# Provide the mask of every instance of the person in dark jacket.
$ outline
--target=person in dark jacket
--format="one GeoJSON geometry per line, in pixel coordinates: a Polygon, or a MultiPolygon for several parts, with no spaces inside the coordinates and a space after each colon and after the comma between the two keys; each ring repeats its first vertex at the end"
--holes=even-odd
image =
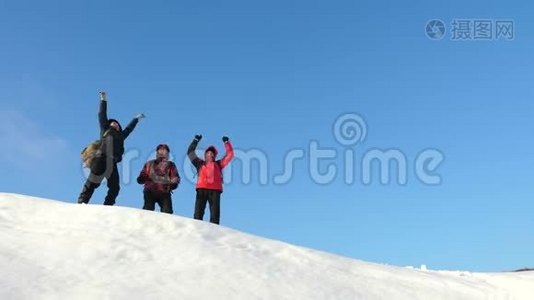
{"type": "Polygon", "coordinates": [[[216,161],[217,153],[217,149],[213,145],[208,147],[204,153],[204,160],[200,159],[195,153],[196,148],[203,135],[196,135],[188,148],[187,155],[197,170],[198,176],[196,187],[196,195],[194,219],[202,220],[205,212],[206,204],[209,203],[210,213],[210,223],[220,224],[220,198],[223,191],[223,184],[222,171],[230,162],[234,156],[233,149],[228,137],[224,136],[222,139],[226,150],[226,153],[222,159],[216,161]]]}
{"type": "Polygon", "coordinates": [[[103,205],[114,205],[120,189],[120,182],[117,164],[121,162],[124,151],[124,141],[134,129],[140,119],[145,117],[142,113],[138,114],[127,126],[124,131],[118,121],[114,119],[108,119],[107,114],[107,101],[105,92],[100,92],[100,104],[98,116],[100,128],[100,134],[101,144],[89,166],[90,172],[89,176],[84,185],[78,199],[78,203],[88,203],[96,188],[99,187],[105,177],[107,180],[108,191],[103,205]]]}
{"type": "Polygon", "coordinates": [[[144,205],[142,209],[154,211],[156,202],[160,207],[160,211],[163,213],[173,214],[171,192],[177,188],[180,182],[180,178],[175,164],[171,161],[169,161],[169,154],[170,150],[167,144],[161,144],[156,147],[156,159],[148,161],[144,166],[139,175],[136,181],[140,184],[144,184],[144,188],[143,192],[144,198],[144,205]]]}

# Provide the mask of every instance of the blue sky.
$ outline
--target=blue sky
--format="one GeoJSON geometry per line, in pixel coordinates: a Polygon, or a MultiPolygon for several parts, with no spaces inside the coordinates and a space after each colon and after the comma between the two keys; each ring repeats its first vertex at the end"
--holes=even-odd
{"type": "MultiPolygon", "coordinates": [[[[158,1],[147,4],[118,1],[47,1],[2,1],[0,12],[0,87],[1,111],[0,190],[75,202],[85,179],[78,152],[98,135],[98,90],[107,90],[109,115],[125,125],[138,111],[147,114],[126,142],[127,162],[121,165],[122,188],[116,205],[142,208],[142,188],[134,181],[140,169],[159,143],[168,143],[184,180],[173,196],[175,214],[191,217],[194,203],[194,182],[184,177],[191,170],[184,154],[194,134],[203,133],[202,148],[214,143],[222,151],[221,136],[228,135],[240,153],[259,153],[268,161],[265,169],[256,162],[247,170],[239,157],[233,162],[222,199],[222,224],[239,230],[364,260],[403,266],[426,264],[429,268],[492,271],[510,270],[532,265],[534,250],[532,184],[534,177],[532,104],[534,63],[532,56],[532,4],[527,1],[505,2],[501,1],[445,2],[412,1],[408,4],[378,1],[158,1]],[[373,164],[372,182],[366,186],[361,180],[362,158],[373,149],[384,151],[394,149],[407,158],[406,185],[393,181],[381,185],[379,167],[373,164]],[[452,20],[513,20],[514,40],[452,40],[452,20]],[[364,118],[368,134],[359,144],[346,146],[338,142],[333,128],[337,118],[352,112],[364,118]],[[427,149],[437,149],[445,158],[432,174],[441,177],[440,185],[426,185],[419,180],[414,170],[418,155],[427,149]],[[329,165],[337,167],[337,176],[327,184],[317,183],[310,174],[311,143],[335,152],[337,158],[319,162],[319,171],[325,173],[329,165]],[[306,158],[294,162],[294,171],[289,181],[278,185],[272,178],[284,171],[284,160],[290,152],[300,149],[306,158]],[[432,19],[444,20],[446,31],[443,40],[430,40],[425,33],[425,24],[432,19]],[[345,152],[353,151],[354,182],[347,184],[344,180],[345,152]],[[267,182],[261,182],[258,173],[267,172],[267,182]],[[252,175],[250,182],[241,179],[248,170],[252,175]]],[[[107,188],[100,187],[91,200],[91,204],[101,204],[107,188]]]]}

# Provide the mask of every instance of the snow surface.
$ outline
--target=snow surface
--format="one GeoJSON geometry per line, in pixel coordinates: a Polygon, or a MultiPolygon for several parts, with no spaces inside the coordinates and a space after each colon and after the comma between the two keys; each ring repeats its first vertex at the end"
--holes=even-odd
{"type": "Polygon", "coordinates": [[[231,229],[174,215],[116,206],[82,205],[0,192],[0,299],[414,299],[534,299],[534,272],[500,273],[475,273],[455,271],[433,271],[368,263],[250,235],[231,229]]]}

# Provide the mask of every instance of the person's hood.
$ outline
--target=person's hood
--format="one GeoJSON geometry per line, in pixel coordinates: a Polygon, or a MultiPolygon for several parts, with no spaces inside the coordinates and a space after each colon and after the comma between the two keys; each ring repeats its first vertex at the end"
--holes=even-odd
{"type": "Polygon", "coordinates": [[[210,146],[206,148],[205,153],[209,151],[212,151],[214,153],[214,157],[217,157],[218,152],[215,146],[214,145],[210,145],[210,146]]]}
{"type": "Polygon", "coordinates": [[[109,126],[112,122],[116,122],[118,124],[119,128],[119,129],[122,133],[122,127],[119,121],[115,119],[108,119],[108,124],[109,126]]]}

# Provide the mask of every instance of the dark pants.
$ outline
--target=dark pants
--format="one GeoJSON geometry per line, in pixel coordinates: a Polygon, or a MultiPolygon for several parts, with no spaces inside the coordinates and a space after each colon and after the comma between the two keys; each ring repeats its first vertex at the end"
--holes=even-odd
{"type": "Polygon", "coordinates": [[[149,210],[154,211],[156,202],[158,204],[162,213],[166,213],[173,214],[171,192],[161,192],[146,190],[143,191],[144,199],[144,203],[143,210],[149,210]]]}
{"type": "Polygon", "coordinates": [[[88,203],[96,188],[98,188],[105,177],[107,180],[108,191],[103,205],[114,205],[120,190],[120,180],[116,162],[111,159],[106,159],[106,157],[98,157],[93,160],[90,168],[91,172],[83,187],[78,199],[78,203],[88,203]]]}
{"type": "Polygon", "coordinates": [[[209,203],[210,215],[210,222],[212,223],[219,224],[220,218],[220,199],[221,191],[205,189],[197,189],[194,218],[198,220],[202,220],[205,212],[206,204],[209,203]]]}

